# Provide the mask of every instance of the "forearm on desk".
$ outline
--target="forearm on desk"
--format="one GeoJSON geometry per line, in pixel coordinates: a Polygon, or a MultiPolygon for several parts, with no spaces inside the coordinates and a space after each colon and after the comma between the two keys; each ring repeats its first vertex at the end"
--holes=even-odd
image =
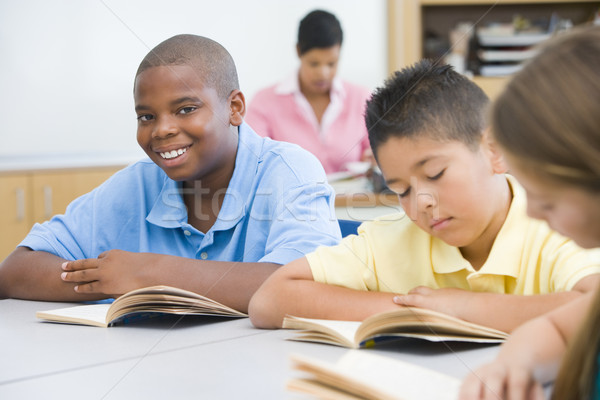
{"type": "Polygon", "coordinates": [[[392,301],[394,295],[391,293],[360,291],[313,281],[308,263],[304,257],[283,267],[268,278],[252,299],[249,308],[250,317],[254,325],[261,328],[281,328],[285,315],[290,315],[309,318],[360,321],[376,313],[398,308],[392,301]]]}
{"type": "Polygon", "coordinates": [[[597,289],[600,275],[590,275],[580,280],[571,291],[539,295],[517,295],[481,292],[474,292],[453,288],[432,289],[424,286],[416,287],[407,294],[397,296],[394,300],[397,304],[424,308],[448,314],[471,322],[501,330],[506,332],[510,332],[523,323],[557,308],[587,293],[593,292],[597,289]]]}
{"type": "Polygon", "coordinates": [[[77,301],[96,300],[108,297],[101,294],[84,294],[76,293],[73,288],[75,284],[62,281],[60,276],[62,272],[61,265],[65,260],[53,254],[41,251],[34,251],[25,247],[17,247],[0,265],[0,298],[10,298],[45,301],[77,301]]]}
{"type": "Polygon", "coordinates": [[[64,272],[61,265],[67,260],[46,252],[34,251],[24,247],[19,247],[0,264],[0,298],[15,298],[48,301],[77,301],[96,300],[118,295],[140,287],[159,285],[168,285],[192,291],[211,298],[237,310],[246,312],[251,297],[266,278],[281,265],[277,264],[206,261],[166,255],[113,251],[111,262],[98,259],[81,260],[73,262],[92,264],[92,268],[101,271],[96,273],[98,281],[83,279],[68,280],[60,277],[64,272]],[[75,291],[77,285],[85,290],[75,291]],[[115,285],[126,288],[118,291],[115,285]],[[134,268],[142,261],[141,267],[134,268]]]}
{"type": "Polygon", "coordinates": [[[538,317],[575,300],[584,295],[577,291],[570,291],[550,294],[525,296],[485,293],[474,293],[468,307],[458,311],[458,316],[465,320],[487,326],[507,332],[511,332],[524,323],[534,318],[538,317]]]}
{"type": "Polygon", "coordinates": [[[189,290],[207,297],[240,311],[247,312],[250,299],[263,282],[282,265],[270,263],[262,263],[211,261],[188,259],[181,257],[164,256],[165,260],[160,272],[156,273],[148,282],[148,286],[162,284],[189,290]]]}

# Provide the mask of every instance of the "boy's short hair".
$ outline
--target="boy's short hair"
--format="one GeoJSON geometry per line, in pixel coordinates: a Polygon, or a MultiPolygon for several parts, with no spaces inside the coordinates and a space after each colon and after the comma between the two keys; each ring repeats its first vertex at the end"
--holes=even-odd
{"type": "Polygon", "coordinates": [[[343,40],[343,32],[339,21],[336,16],[326,11],[320,10],[314,10],[305,16],[299,24],[297,45],[299,54],[301,55],[314,48],[328,48],[337,45],[341,45],[343,40]]]}
{"type": "Polygon", "coordinates": [[[396,72],[385,82],[384,86],[377,89],[367,103],[365,117],[370,142],[374,155],[377,156],[377,148],[391,137],[408,138],[425,137],[441,141],[459,141],[465,143],[470,149],[476,149],[486,125],[486,108],[490,100],[479,87],[466,77],[458,73],[449,65],[437,64],[429,60],[421,60],[413,65],[396,72]]]}
{"type": "Polygon", "coordinates": [[[239,89],[239,84],[236,67],[232,57],[226,49],[218,43],[208,38],[196,35],[182,34],[170,38],[160,43],[148,53],[142,61],[136,73],[136,77],[145,70],[156,66],[188,65],[194,68],[198,73],[198,77],[204,80],[204,84],[212,86],[222,98],[227,99],[233,90],[239,89]]]}

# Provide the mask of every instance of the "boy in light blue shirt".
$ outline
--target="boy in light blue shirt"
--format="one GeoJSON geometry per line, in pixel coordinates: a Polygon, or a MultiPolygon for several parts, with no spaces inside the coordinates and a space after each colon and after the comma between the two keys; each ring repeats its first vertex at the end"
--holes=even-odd
{"type": "Polygon", "coordinates": [[[74,201],[66,212],[41,225],[36,224],[22,243],[0,266],[0,296],[40,300],[79,301],[117,296],[136,288],[164,284],[200,293],[241,311],[246,311],[250,297],[262,282],[278,267],[300,257],[321,245],[336,244],[340,238],[339,228],[333,214],[333,192],[317,159],[297,146],[260,138],[244,121],[245,99],[239,88],[235,66],[228,52],[213,40],[191,35],[178,35],[161,43],[144,58],[137,72],[134,87],[135,106],[138,119],[137,141],[150,158],[134,164],[116,174],[98,188],[74,201]]]}

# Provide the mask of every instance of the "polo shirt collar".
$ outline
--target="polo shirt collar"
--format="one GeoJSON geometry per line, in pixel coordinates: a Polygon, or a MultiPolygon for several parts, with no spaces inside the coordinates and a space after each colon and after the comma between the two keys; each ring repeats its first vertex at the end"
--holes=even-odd
{"type": "MultiPolygon", "coordinates": [[[[493,243],[492,248],[485,263],[476,274],[504,275],[516,278],[518,276],[521,257],[521,252],[515,250],[522,248],[522,244],[525,239],[526,232],[523,228],[523,218],[526,214],[526,197],[523,189],[517,182],[515,178],[509,175],[505,175],[513,196],[506,219],[493,243]],[[516,249],[508,254],[505,249],[516,249]]],[[[471,272],[475,272],[470,264],[462,255],[458,248],[447,244],[440,239],[432,237],[432,262],[434,271],[439,274],[446,274],[465,269],[471,272]]]]}
{"type": "MultiPolygon", "coordinates": [[[[226,192],[217,220],[210,230],[227,230],[234,226],[245,216],[249,197],[251,197],[255,174],[262,151],[263,140],[244,122],[238,129],[239,136],[234,171],[226,192]]],[[[182,183],[174,181],[165,174],[163,187],[146,219],[149,223],[166,228],[177,228],[187,223],[187,209],[183,201],[182,192],[182,183]]]]}
{"type": "Polygon", "coordinates": [[[239,138],[234,171],[228,186],[223,203],[213,230],[226,230],[233,227],[246,215],[249,202],[254,195],[255,176],[262,153],[264,140],[258,135],[244,122],[238,127],[239,138]]]}
{"type": "Polygon", "coordinates": [[[519,184],[513,176],[506,175],[508,183],[513,195],[511,204],[506,219],[499,232],[495,240],[487,260],[478,272],[481,274],[504,275],[516,278],[519,276],[523,244],[526,238],[526,230],[524,224],[527,213],[526,195],[524,190],[519,184]],[[514,249],[508,253],[507,249],[514,249]]]}
{"type": "MultiPolygon", "coordinates": [[[[299,70],[297,70],[291,74],[278,84],[276,86],[274,90],[276,94],[282,95],[297,94],[301,94],[299,83],[299,70]]],[[[344,98],[346,93],[341,79],[336,75],[332,81],[332,85],[330,97],[333,98],[344,98]]]]}
{"type": "Polygon", "coordinates": [[[431,260],[434,272],[438,274],[448,274],[463,270],[472,270],[470,263],[463,257],[460,251],[457,247],[449,245],[439,238],[431,237],[432,242],[431,251],[431,260]]]}
{"type": "Polygon", "coordinates": [[[183,188],[181,182],[177,182],[171,179],[163,172],[164,180],[163,186],[146,218],[149,223],[165,228],[177,228],[187,221],[187,209],[183,201],[182,192],[183,188]]]}

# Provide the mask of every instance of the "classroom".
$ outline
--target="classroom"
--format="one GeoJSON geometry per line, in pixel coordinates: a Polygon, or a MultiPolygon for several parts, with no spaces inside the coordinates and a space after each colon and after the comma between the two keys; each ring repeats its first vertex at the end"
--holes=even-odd
{"type": "MultiPolygon", "coordinates": [[[[556,231],[573,239],[548,267],[539,267],[540,279],[523,272],[503,273],[502,292],[485,279],[486,258],[460,258],[465,267],[452,266],[452,285],[434,275],[412,286],[442,291],[469,289],[494,296],[555,295],[555,302],[519,319],[488,314],[480,319],[437,307],[430,317],[417,313],[422,306],[398,301],[414,292],[390,284],[391,274],[368,279],[360,289],[351,284],[339,289],[397,294],[386,309],[415,306],[411,332],[368,337],[358,344],[332,345],[299,336],[313,325],[291,318],[300,294],[290,285],[274,291],[283,265],[311,271],[310,283],[334,287],[347,285],[325,264],[343,253],[326,250],[347,246],[347,253],[363,254],[356,235],[383,238],[398,221],[423,228],[407,207],[423,201],[390,173],[389,166],[404,167],[403,158],[390,150],[389,143],[418,140],[389,136],[377,139],[368,117],[396,71],[432,70],[445,64],[493,104],[544,44],[585,24],[600,25],[600,2],[589,0],[320,0],[286,1],[98,0],[64,1],[25,0],[0,2],[0,47],[4,56],[0,69],[0,113],[3,123],[0,153],[0,336],[0,399],[116,399],[137,398],[266,399],[355,398],[458,399],[463,381],[502,355],[502,344],[519,325],[593,293],[600,270],[598,245],[582,245],[572,233],[556,231]],[[172,90],[206,96],[194,106],[182,106],[168,118],[190,129],[194,112],[211,113],[207,128],[192,132],[198,139],[157,144],[178,135],[158,117],[172,90]],[[337,17],[344,40],[303,50],[298,30],[315,9],[325,11],[319,18],[337,17]],[[103,316],[119,296],[138,288],[153,287],[140,296],[143,307],[113,324],[103,316]],[[292,121],[267,98],[267,92],[289,94],[298,111],[292,121]],[[53,310],[87,306],[101,317],[78,313],[73,319],[52,319],[53,310]],[[113,260],[106,280],[93,278],[88,259],[113,260]],[[331,81],[307,88],[317,61],[328,65],[331,81]],[[186,70],[199,64],[217,86],[193,83],[198,75],[186,70]],[[338,125],[337,136],[326,138],[325,127],[335,127],[335,117],[351,114],[348,125],[338,125]],[[220,108],[222,87],[228,87],[230,113],[220,108]],[[179,49],[196,45],[213,58],[196,61],[196,50],[179,49]],[[122,280],[118,275],[118,263],[136,265],[122,280]],[[193,275],[191,261],[208,265],[206,274],[193,275]],[[152,284],[134,285],[145,264],[153,275],[139,276],[152,284]],[[198,167],[176,168],[190,157],[198,157],[198,167]],[[325,106],[317,99],[319,85],[327,85],[325,106]],[[312,136],[287,145],[285,135],[312,136]],[[195,199],[200,193],[211,193],[210,204],[195,199]],[[231,85],[230,60],[239,86],[231,85]],[[166,59],[178,51],[184,54],[178,62],[166,59]],[[206,143],[208,149],[195,151],[194,143],[206,143]],[[176,273],[163,267],[170,263],[180,269],[176,273]],[[317,275],[316,259],[326,266],[317,275]],[[338,103],[354,95],[356,103],[338,103]],[[280,319],[272,325],[268,312],[280,319]],[[35,262],[46,265],[37,273],[35,262]]],[[[328,294],[307,291],[307,305],[330,303],[357,312],[350,318],[330,318],[355,329],[365,319],[360,307],[328,294]]],[[[495,171],[505,186],[526,215],[525,193],[509,170],[495,171]]],[[[429,258],[462,247],[440,233],[444,249],[432,245],[429,258]]],[[[499,257],[503,248],[491,248],[496,234],[508,243],[501,219],[485,255],[499,257]]],[[[540,248],[566,240],[546,226],[530,225],[550,238],[540,248]]],[[[359,261],[362,276],[379,270],[367,256],[359,261]]],[[[397,248],[417,251],[425,240],[413,232],[414,240],[397,248]]],[[[427,231],[434,236],[451,222],[450,216],[427,231]]],[[[541,398],[551,398],[553,387],[544,377],[541,398]]],[[[515,217],[509,199],[501,218],[515,217]]],[[[415,192],[438,178],[417,183],[410,178],[415,192]]],[[[494,305],[518,308],[518,300],[494,305]]],[[[481,103],[482,116],[488,110],[487,100],[481,103]]],[[[321,319],[319,310],[305,318],[321,319]]],[[[176,100],[192,102],[186,93],[176,100]]]]}

